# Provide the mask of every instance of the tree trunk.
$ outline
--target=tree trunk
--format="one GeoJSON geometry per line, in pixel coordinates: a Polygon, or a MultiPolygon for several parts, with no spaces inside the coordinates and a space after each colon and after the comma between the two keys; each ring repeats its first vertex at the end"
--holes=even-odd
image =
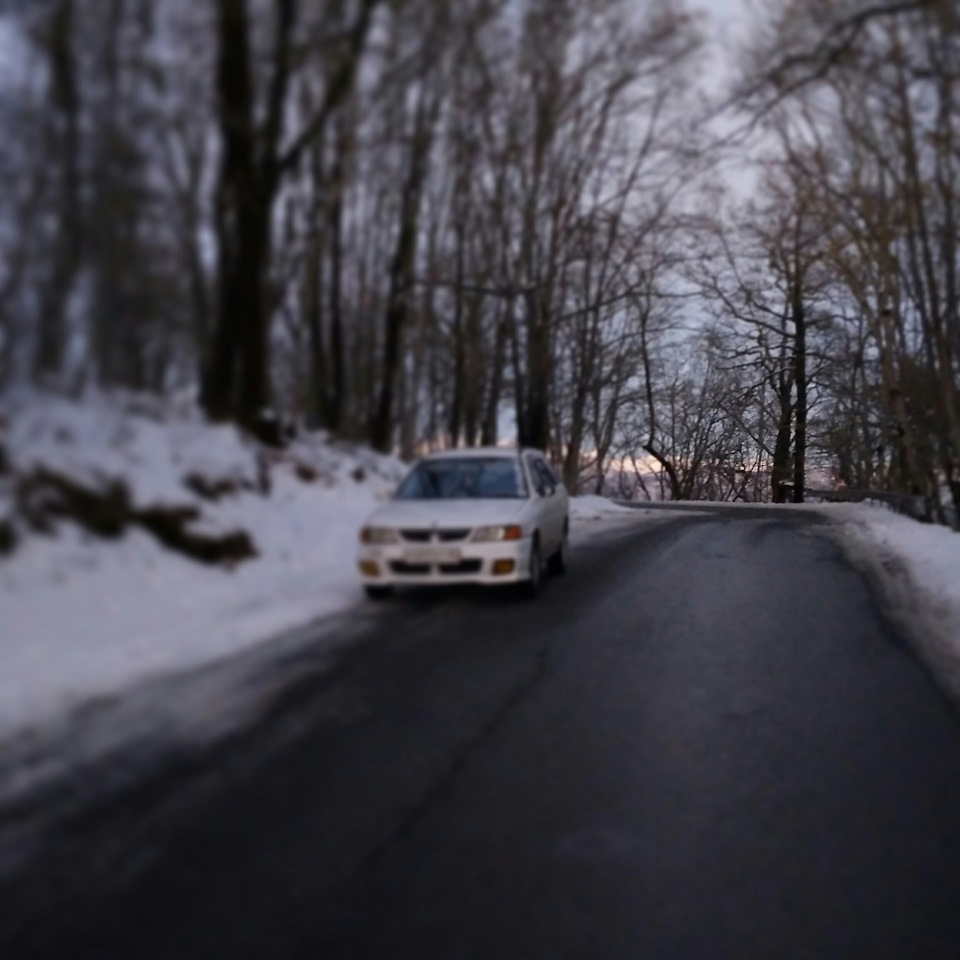
{"type": "Polygon", "coordinates": [[[476,447],[479,438],[483,389],[482,372],[485,366],[484,346],[480,331],[484,301],[481,295],[473,295],[469,300],[466,308],[465,327],[467,350],[464,373],[465,383],[463,394],[463,434],[468,447],[476,447]]]}
{"type": "Polygon", "coordinates": [[[217,74],[220,125],[223,149],[217,199],[217,230],[219,250],[217,324],[202,392],[203,405],[212,419],[228,419],[236,412],[239,399],[238,382],[242,339],[252,325],[244,312],[258,309],[248,299],[262,294],[260,283],[250,278],[262,269],[262,264],[248,260],[260,245],[251,242],[252,225],[257,222],[258,190],[255,162],[252,79],[250,71],[249,26],[246,0],[217,0],[218,57],[217,74]]]}
{"type": "Polygon", "coordinates": [[[506,359],[507,338],[512,310],[512,301],[508,301],[502,308],[502,312],[498,320],[495,337],[493,363],[489,384],[480,442],[485,446],[492,446],[497,443],[499,432],[499,423],[500,403],[503,386],[503,372],[506,359]]]}
{"type": "Polygon", "coordinates": [[[527,330],[527,371],[528,387],[526,393],[526,408],[521,439],[522,445],[546,451],[550,443],[549,408],[551,367],[550,358],[550,336],[548,320],[543,314],[543,298],[539,291],[530,291],[527,296],[528,323],[527,330]]]}
{"type": "Polygon", "coordinates": [[[410,157],[410,165],[400,207],[400,230],[397,236],[397,244],[390,267],[390,291],[387,299],[386,322],[386,335],[380,379],[380,392],[370,428],[370,441],[377,450],[389,453],[393,435],[394,396],[404,329],[407,319],[420,215],[420,201],[427,172],[428,160],[433,139],[433,125],[439,103],[427,112],[422,104],[410,157]]]}
{"type": "Polygon", "coordinates": [[[787,502],[787,493],[785,485],[790,473],[790,454],[792,443],[792,435],[791,424],[789,420],[781,421],[776,443],[772,473],[773,503],[781,504],[787,502]]]}
{"type": "Polygon", "coordinates": [[[249,264],[249,269],[241,270],[237,289],[241,299],[236,312],[242,332],[241,368],[237,412],[239,423],[258,434],[267,417],[270,400],[269,373],[269,311],[266,300],[266,274],[270,258],[270,214],[274,200],[272,192],[268,199],[253,203],[241,218],[242,225],[237,240],[241,252],[239,264],[249,264]]]}
{"type": "Polygon", "coordinates": [[[808,396],[807,362],[806,349],[806,320],[801,281],[798,277],[795,283],[792,307],[792,318],[795,330],[795,374],[797,394],[796,411],[794,474],[794,483],[793,498],[794,503],[801,504],[805,502],[805,478],[808,396]]]}
{"type": "Polygon", "coordinates": [[[681,482],[673,463],[662,454],[653,444],[649,443],[642,448],[657,460],[661,467],[661,500],[663,498],[662,476],[664,472],[668,478],[672,501],[678,501],[686,499],[681,482]]]}
{"type": "Polygon", "coordinates": [[[465,386],[466,349],[463,318],[464,308],[465,243],[461,211],[455,228],[456,260],[456,284],[453,323],[453,372],[452,395],[448,426],[449,442],[451,447],[456,448],[460,443],[464,408],[465,386]]]}
{"type": "Polygon", "coordinates": [[[786,503],[786,491],[783,485],[790,477],[790,456],[792,444],[792,422],[793,418],[792,385],[786,378],[781,378],[778,393],[780,411],[771,477],[771,482],[774,502],[779,504],[786,503]]]}
{"type": "Polygon", "coordinates": [[[297,167],[307,150],[323,137],[331,115],[350,93],[373,12],[380,0],[365,0],[347,36],[347,51],[328,76],[323,103],[287,149],[281,152],[292,65],[294,29],[298,10],[298,0],[275,0],[275,43],[261,124],[256,124],[257,105],[251,60],[248,0],[216,0],[216,26],[218,38],[217,79],[222,156],[217,198],[217,234],[219,243],[217,328],[202,392],[203,405],[212,418],[235,418],[243,425],[268,440],[273,432],[266,414],[270,398],[270,323],[273,309],[266,296],[271,264],[272,213],[284,176],[297,167]]]}
{"type": "Polygon", "coordinates": [[[429,107],[423,101],[419,106],[407,177],[403,192],[400,215],[400,228],[389,274],[389,290],[385,321],[385,346],[378,398],[370,429],[370,440],[375,449],[386,452],[391,449],[394,418],[395,384],[399,365],[403,334],[407,318],[417,241],[422,189],[426,177],[433,135],[433,127],[439,111],[440,102],[438,97],[429,107]]]}
{"type": "Polygon", "coordinates": [[[322,277],[324,262],[324,245],[322,232],[316,231],[309,241],[303,269],[301,311],[306,328],[309,357],[306,366],[310,382],[306,392],[308,400],[308,422],[313,429],[325,421],[327,413],[324,392],[326,381],[326,354],[323,334],[322,277]]]}
{"type": "Polygon", "coordinates": [[[80,105],[74,52],[75,0],[60,0],[53,12],[48,43],[52,107],[51,155],[61,164],[58,203],[58,225],[50,273],[44,285],[40,301],[37,350],[34,361],[34,372],[37,377],[60,374],[62,368],[65,339],[65,309],[81,260],[80,105]]]}
{"type": "Polygon", "coordinates": [[[571,425],[566,454],[563,466],[563,478],[565,487],[570,495],[574,496],[578,493],[580,472],[580,463],[585,421],[585,413],[587,386],[583,378],[578,381],[574,395],[571,413],[571,425]]]}
{"type": "Polygon", "coordinates": [[[336,433],[343,427],[345,396],[347,387],[342,295],[343,259],[343,187],[346,176],[345,168],[349,159],[349,138],[345,125],[341,125],[338,138],[336,159],[328,187],[333,192],[330,198],[327,229],[330,253],[329,298],[328,306],[330,330],[329,355],[330,383],[325,385],[327,392],[326,427],[336,433]]]}

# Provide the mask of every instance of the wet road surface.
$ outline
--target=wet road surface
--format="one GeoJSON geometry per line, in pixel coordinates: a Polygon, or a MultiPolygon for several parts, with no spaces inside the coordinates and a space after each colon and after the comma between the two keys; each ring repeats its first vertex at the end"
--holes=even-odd
{"type": "Polygon", "coordinates": [[[0,897],[0,958],[269,960],[335,958],[554,960],[565,958],[955,958],[960,955],[960,725],[951,707],[880,615],[860,577],[847,566],[815,516],[761,514],[688,516],[622,532],[581,551],[568,578],[550,582],[536,605],[484,592],[405,597],[390,603],[369,638],[345,652],[333,672],[305,684],[271,715],[272,731],[231,743],[142,797],[135,793],[73,827],[71,859],[53,856],[0,897]]]}

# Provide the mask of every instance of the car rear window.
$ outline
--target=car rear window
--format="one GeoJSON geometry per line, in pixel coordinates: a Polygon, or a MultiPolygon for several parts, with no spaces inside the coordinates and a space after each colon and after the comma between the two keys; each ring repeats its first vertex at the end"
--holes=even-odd
{"type": "Polygon", "coordinates": [[[422,462],[410,473],[399,489],[396,498],[400,500],[506,499],[519,499],[528,496],[518,459],[501,457],[467,457],[462,458],[448,458],[422,462]]]}

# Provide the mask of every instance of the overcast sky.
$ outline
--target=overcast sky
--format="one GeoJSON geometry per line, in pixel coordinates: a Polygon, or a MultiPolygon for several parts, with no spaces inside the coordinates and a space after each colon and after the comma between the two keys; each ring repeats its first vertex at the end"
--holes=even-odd
{"type": "Polygon", "coordinates": [[[710,23],[708,38],[714,48],[714,52],[718,65],[725,62],[725,66],[730,67],[737,49],[744,40],[749,28],[750,20],[748,8],[749,0],[690,0],[691,7],[704,11],[709,15],[710,23]]]}
{"type": "MultiPolygon", "coordinates": [[[[706,93],[711,96],[722,95],[732,78],[731,73],[736,66],[738,51],[747,39],[759,4],[765,0],[688,0],[690,7],[705,12],[709,18],[707,39],[711,48],[711,65],[702,81],[706,93]]],[[[755,193],[757,177],[756,171],[749,162],[749,154],[741,158],[732,158],[722,166],[724,178],[740,199],[745,199],[755,193]]],[[[738,127],[741,121],[730,117],[729,124],[721,117],[717,122],[719,131],[731,132],[735,123],[738,127]]]]}
{"type": "Polygon", "coordinates": [[[694,5],[707,10],[718,22],[732,24],[736,28],[742,28],[745,22],[747,3],[743,0],[699,0],[694,5]]]}

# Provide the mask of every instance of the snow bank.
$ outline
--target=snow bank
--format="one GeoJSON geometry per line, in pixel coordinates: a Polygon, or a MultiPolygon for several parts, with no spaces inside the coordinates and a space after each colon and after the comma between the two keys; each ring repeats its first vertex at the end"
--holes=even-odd
{"type": "Polygon", "coordinates": [[[915,645],[919,653],[934,671],[944,688],[960,704],[960,535],[942,526],[925,525],[882,508],[858,504],[837,504],[818,507],[833,520],[842,545],[853,563],[863,570],[879,587],[890,613],[915,645]]]}
{"type": "Polygon", "coordinates": [[[361,522],[378,501],[389,496],[405,469],[397,460],[312,435],[282,453],[267,453],[231,427],[211,427],[188,405],[175,406],[137,396],[90,396],[81,403],[32,394],[13,399],[7,406],[5,447],[13,469],[0,489],[0,514],[10,510],[12,482],[39,466],[54,469],[92,485],[122,479],[137,507],[189,505],[201,512],[203,529],[249,531],[258,556],[231,569],[203,565],[163,548],[146,530],[130,529],[118,540],[101,539],[66,521],[45,537],[18,524],[18,548],[0,561],[0,744],[9,737],[96,699],[107,698],[150,678],[193,669],[244,650],[282,632],[348,608],[362,597],[350,555],[361,522]],[[230,493],[209,493],[218,484],[230,493]]]}
{"type": "Polygon", "coordinates": [[[618,535],[618,531],[641,524],[648,525],[672,521],[670,515],[650,509],[635,508],[623,506],[611,500],[596,495],[586,495],[570,499],[571,542],[575,546],[610,535],[618,535]]]}
{"type": "Polygon", "coordinates": [[[572,522],[596,521],[608,519],[625,519],[630,516],[641,517],[649,512],[625,507],[603,497],[592,495],[586,495],[570,499],[570,516],[572,522]]]}

